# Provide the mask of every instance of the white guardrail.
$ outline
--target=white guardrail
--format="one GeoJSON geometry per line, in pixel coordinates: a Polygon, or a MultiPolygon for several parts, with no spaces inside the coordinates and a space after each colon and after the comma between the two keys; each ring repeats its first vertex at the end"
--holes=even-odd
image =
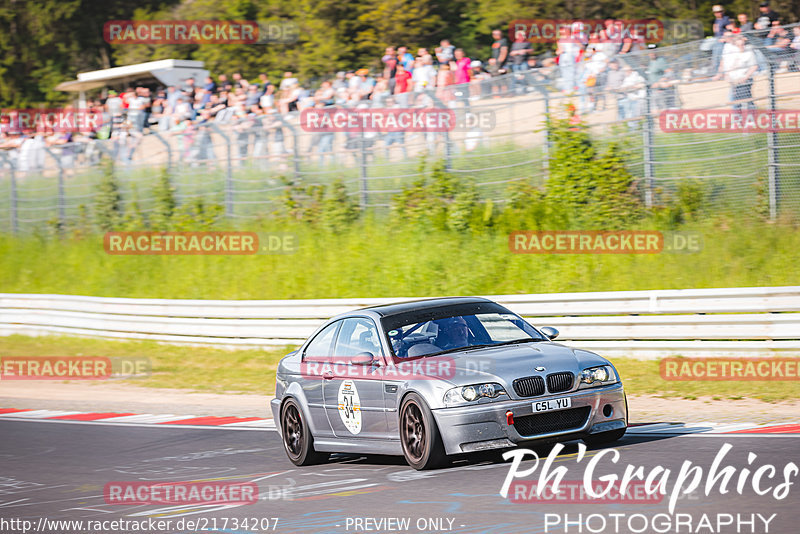
{"type": "MultiPolygon", "coordinates": [[[[800,286],[781,287],[697,289],[489,296],[538,326],[553,326],[561,332],[559,341],[612,356],[658,357],[673,354],[692,356],[729,355],[800,354],[800,286]]],[[[325,320],[339,313],[372,305],[409,300],[405,298],[234,301],[141,299],[29,294],[0,294],[0,335],[18,334],[35,335],[57,334],[128,339],[146,339],[172,343],[236,346],[297,345],[325,320]]]]}

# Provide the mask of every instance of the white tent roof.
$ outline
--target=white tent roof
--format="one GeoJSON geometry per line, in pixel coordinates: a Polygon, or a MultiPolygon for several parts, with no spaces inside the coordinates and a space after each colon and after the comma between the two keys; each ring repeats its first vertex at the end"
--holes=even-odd
{"type": "Polygon", "coordinates": [[[204,63],[200,61],[168,59],[81,73],[78,73],[77,80],[60,83],[55,89],[63,91],[82,91],[116,85],[122,85],[148,79],[156,79],[164,85],[178,85],[187,78],[194,78],[196,82],[201,82],[208,74],[208,70],[204,69],[204,63]]]}

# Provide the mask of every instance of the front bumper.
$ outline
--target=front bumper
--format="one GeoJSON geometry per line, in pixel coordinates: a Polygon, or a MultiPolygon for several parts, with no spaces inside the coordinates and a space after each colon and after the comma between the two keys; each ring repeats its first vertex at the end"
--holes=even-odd
{"type": "MultiPolygon", "coordinates": [[[[522,400],[512,400],[459,407],[434,409],[432,412],[437,423],[447,454],[455,454],[489,449],[513,447],[519,443],[535,440],[544,440],[561,436],[594,434],[626,427],[628,418],[624,390],[621,382],[612,385],[580,390],[561,394],[533,397],[522,400]],[[534,402],[563,397],[569,397],[571,401],[571,409],[589,407],[590,411],[585,421],[573,427],[561,429],[557,431],[522,436],[514,425],[508,425],[506,414],[510,410],[516,418],[534,415],[533,406],[534,402]],[[605,405],[610,405],[611,412],[608,416],[604,415],[605,405]]],[[[557,415],[557,412],[544,412],[557,415]]]]}

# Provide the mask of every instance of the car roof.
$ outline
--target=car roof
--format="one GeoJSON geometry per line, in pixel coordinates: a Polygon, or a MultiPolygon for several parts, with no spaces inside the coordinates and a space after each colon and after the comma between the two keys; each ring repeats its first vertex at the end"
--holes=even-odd
{"type": "Polygon", "coordinates": [[[444,297],[442,298],[423,299],[397,303],[373,306],[361,309],[374,312],[384,317],[415,311],[450,306],[455,306],[469,304],[475,304],[493,302],[488,299],[480,297],[444,297]]]}

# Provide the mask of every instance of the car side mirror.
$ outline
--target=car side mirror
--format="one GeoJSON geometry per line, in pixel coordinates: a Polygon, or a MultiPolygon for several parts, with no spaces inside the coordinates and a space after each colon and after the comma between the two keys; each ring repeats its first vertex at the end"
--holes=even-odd
{"type": "Polygon", "coordinates": [[[540,328],[540,330],[548,339],[552,340],[558,337],[559,333],[559,332],[556,328],[547,326],[548,327],[544,327],[540,328]]]}
{"type": "Polygon", "coordinates": [[[360,365],[364,366],[371,365],[374,361],[374,355],[369,352],[362,352],[350,358],[350,364],[355,365],[360,365]]]}

